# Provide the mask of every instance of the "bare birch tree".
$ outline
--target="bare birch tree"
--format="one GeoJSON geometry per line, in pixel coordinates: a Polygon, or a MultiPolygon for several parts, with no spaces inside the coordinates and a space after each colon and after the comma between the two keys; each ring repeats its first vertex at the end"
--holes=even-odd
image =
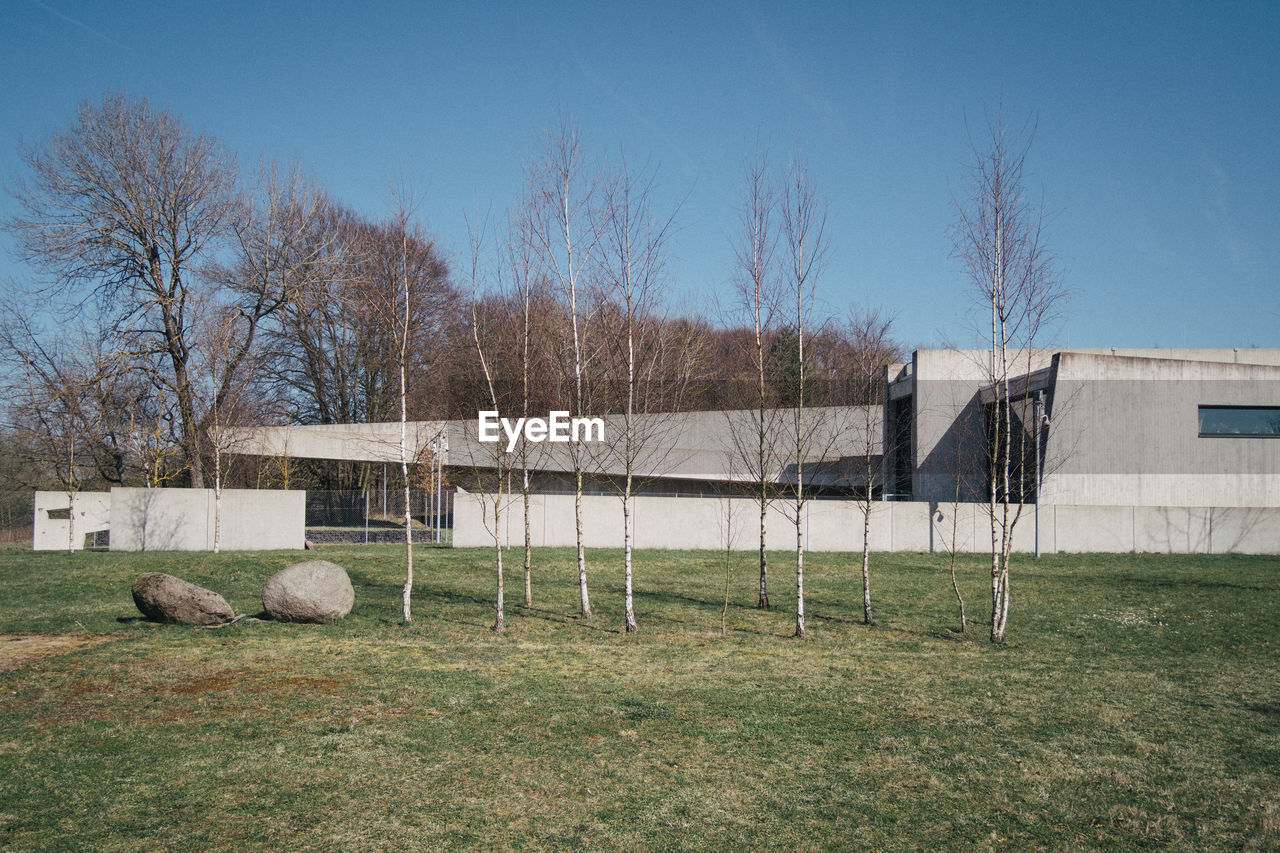
{"type": "Polygon", "coordinates": [[[753,405],[750,410],[726,413],[735,465],[740,466],[756,485],[755,495],[759,512],[759,608],[768,609],[770,605],[768,578],[767,533],[768,508],[776,496],[774,483],[780,464],[776,447],[780,414],[774,407],[767,375],[767,357],[779,291],[775,258],[777,235],[774,217],[777,211],[777,195],[772,182],[765,153],[757,152],[746,166],[744,194],[738,214],[739,224],[734,248],[735,264],[733,283],[738,303],[734,308],[748,315],[751,333],[750,356],[754,381],[753,405]]]}
{"type": "MultiPolygon", "coordinates": [[[[1010,601],[1010,560],[1014,530],[1022,512],[1022,502],[1014,503],[1015,410],[1028,410],[1030,385],[1021,382],[1021,402],[1013,400],[1015,371],[1029,369],[1038,332],[1059,306],[1064,295],[1052,269],[1051,256],[1042,241],[1043,210],[1027,197],[1024,168],[1034,129],[1030,124],[1020,132],[1009,129],[1002,112],[987,121],[985,140],[972,142],[973,161],[968,174],[967,198],[955,200],[956,222],[953,231],[954,254],[964,269],[976,299],[990,315],[990,354],[986,365],[993,401],[988,409],[987,500],[990,518],[991,558],[992,642],[1002,642],[1006,635],[1010,601]]],[[[1025,440],[1025,431],[1019,423],[1019,441],[1025,440]]]]}
{"type": "MultiPolygon", "coordinates": [[[[520,416],[526,419],[531,416],[531,385],[534,365],[539,347],[535,345],[534,336],[539,330],[539,310],[545,301],[545,279],[537,268],[537,248],[534,215],[536,211],[530,191],[526,188],[521,201],[508,217],[505,252],[505,265],[511,280],[510,291],[519,310],[520,416]]],[[[523,520],[523,602],[525,607],[532,607],[532,576],[531,467],[533,451],[522,431],[517,446],[523,520]]]]}
{"type": "Polygon", "coordinates": [[[414,558],[409,467],[410,459],[408,428],[408,385],[409,349],[413,328],[413,290],[410,280],[410,252],[412,211],[406,193],[399,191],[395,193],[396,199],[393,227],[399,239],[399,249],[396,275],[398,282],[396,297],[401,304],[395,314],[396,339],[398,354],[396,361],[399,384],[399,434],[398,451],[404,495],[404,523],[406,558],[405,583],[402,595],[402,617],[405,622],[411,621],[411,603],[414,574],[414,558]]]}
{"type": "MultiPolygon", "coordinates": [[[[558,286],[568,311],[571,336],[571,363],[569,393],[573,417],[587,417],[587,371],[588,353],[584,339],[588,286],[595,265],[602,224],[595,207],[598,191],[597,181],[586,165],[578,129],[563,119],[558,130],[545,136],[543,155],[533,170],[531,183],[534,189],[535,223],[533,231],[542,264],[558,286]]],[[[576,555],[579,585],[580,615],[585,619],[591,617],[584,544],[582,495],[584,476],[584,457],[578,443],[569,443],[575,487],[576,555]]]]}
{"type": "MultiPolygon", "coordinates": [[[[492,444],[492,485],[482,490],[482,511],[486,512],[483,503],[488,503],[492,510],[492,526],[485,518],[485,525],[492,535],[495,560],[495,620],[493,631],[500,633],[505,630],[505,603],[503,558],[504,532],[502,523],[508,466],[505,452],[500,441],[492,444]]],[[[485,228],[482,224],[475,226],[467,222],[471,246],[470,284],[471,288],[471,333],[492,409],[502,411],[500,399],[495,383],[494,370],[487,355],[487,349],[480,308],[481,254],[485,228]]]]}
{"type": "Polygon", "coordinates": [[[608,400],[620,407],[612,423],[622,432],[603,443],[604,459],[621,465],[620,495],[623,515],[624,631],[633,634],[637,629],[633,597],[634,488],[646,471],[650,477],[668,449],[664,437],[672,422],[656,412],[678,407],[682,369],[667,370],[670,357],[680,361],[687,352],[658,314],[662,289],[666,281],[666,247],[674,218],[658,219],[651,207],[652,178],[631,172],[624,157],[616,172],[603,186],[600,264],[604,303],[612,321],[602,331],[608,357],[608,400]]]}
{"type": "Polygon", "coordinates": [[[882,459],[890,453],[890,448],[884,446],[879,457],[871,452],[875,433],[881,432],[886,366],[897,358],[897,350],[890,337],[892,319],[874,309],[853,310],[847,321],[846,331],[853,349],[846,368],[856,407],[853,426],[866,448],[866,453],[856,458],[860,459],[861,491],[856,493],[855,503],[862,517],[862,560],[863,624],[873,624],[870,572],[870,540],[871,518],[877,504],[875,494],[877,489],[883,489],[882,459]]]}
{"type": "Polygon", "coordinates": [[[796,338],[795,393],[792,409],[794,432],[794,475],[790,484],[791,505],[796,534],[795,562],[797,599],[795,637],[804,638],[806,633],[804,603],[804,553],[805,461],[814,424],[806,424],[804,418],[807,398],[805,353],[804,348],[806,323],[812,308],[814,289],[827,259],[826,226],[826,206],[812,182],[805,161],[798,156],[792,158],[787,174],[780,206],[786,269],[785,278],[789,301],[794,298],[794,314],[788,319],[793,321],[796,338]]]}

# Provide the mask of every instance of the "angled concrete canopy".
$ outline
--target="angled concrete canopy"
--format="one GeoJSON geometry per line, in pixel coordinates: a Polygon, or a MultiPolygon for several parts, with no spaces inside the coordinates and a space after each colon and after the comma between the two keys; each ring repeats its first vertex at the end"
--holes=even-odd
{"type": "MultiPolygon", "coordinates": [[[[864,487],[867,458],[880,473],[875,491],[917,501],[950,502],[957,498],[980,502],[987,492],[987,420],[992,402],[1004,393],[1020,401],[1014,416],[1029,448],[1039,420],[1041,479],[1037,490],[1028,455],[1019,482],[1019,499],[1044,503],[1119,506],[1280,507],[1280,442],[1276,436],[1205,434],[1200,427],[1206,411],[1240,410],[1280,413],[1280,349],[1040,349],[1013,354],[1014,372],[1007,389],[993,385],[988,350],[917,350],[910,362],[888,368],[884,406],[807,410],[805,482],[844,493],[864,487]]],[[[735,434],[750,433],[753,411],[654,414],[636,420],[645,447],[632,464],[650,493],[697,493],[707,484],[743,487],[764,480],[782,485],[794,479],[795,426],[785,409],[767,414],[776,450],[766,471],[754,471],[735,446],[735,434]]],[[[400,424],[237,428],[228,444],[237,453],[378,462],[399,461],[400,424]]],[[[506,445],[478,442],[476,419],[411,423],[406,441],[411,457],[424,459],[438,438],[455,482],[481,488],[506,445]]],[[[537,490],[561,491],[578,453],[583,468],[600,480],[621,476],[626,468],[617,437],[622,435],[619,416],[605,416],[605,441],[586,445],[533,444],[528,461],[537,490]]],[[[514,455],[503,464],[516,467],[514,455]]]]}
{"type": "MultiPolygon", "coordinates": [[[[670,486],[676,481],[714,482],[746,484],[760,481],[744,467],[744,435],[752,433],[759,413],[748,411],[650,414],[634,417],[632,434],[641,437],[632,461],[634,476],[670,486]]],[[[240,454],[376,462],[399,461],[400,423],[352,425],[234,428],[226,444],[240,454]]],[[[848,483],[858,467],[852,461],[880,455],[882,431],[879,407],[827,407],[806,410],[802,430],[809,453],[806,462],[816,466],[804,476],[817,485],[836,486],[848,483]]],[[[411,459],[424,459],[440,435],[445,465],[456,474],[496,469],[501,454],[504,467],[518,466],[518,455],[506,453],[507,437],[499,428],[497,442],[480,442],[477,419],[409,423],[407,447],[411,459]]],[[[622,476],[627,469],[619,438],[624,433],[622,416],[605,415],[603,440],[577,443],[529,442],[529,467],[548,478],[574,471],[576,453],[584,470],[598,477],[622,476]]],[[[787,410],[768,411],[765,419],[777,449],[766,476],[770,482],[785,483],[794,475],[795,424],[787,410]]]]}

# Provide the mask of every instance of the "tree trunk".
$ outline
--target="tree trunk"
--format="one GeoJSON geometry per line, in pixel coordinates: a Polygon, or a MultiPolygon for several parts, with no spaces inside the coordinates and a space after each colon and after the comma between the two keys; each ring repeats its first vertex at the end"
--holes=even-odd
{"type": "Polygon", "coordinates": [[[633,603],[632,574],[632,544],[633,546],[631,507],[631,480],[628,474],[626,489],[623,502],[624,538],[624,599],[625,633],[631,634],[637,632],[637,627],[633,603]]]}
{"type": "Polygon", "coordinates": [[[804,604],[804,558],[802,535],[802,524],[798,521],[796,527],[796,573],[797,595],[796,623],[795,636],[803,639],[806,635],[804,604]]]}
{"type": "Polygon", "coordinates": [[[527,463],[523,470],[522,492],[523,502],[523,523],[524,543],[523,566],[524,592],[524,606],[529,608],[532,604],[531,583],[531,527],[530,490],[527,463]]]}
{"type": "Polygon", "coordinates": [[[75,491],[68,491],[69,510],[68,519],[69,523],[68,554],[74,554],[75,548],[75,491]]]}
{"type": "Polygon", "coordinates": [[[214,485],[215,497],[214,530],[213,551],[216,555],[220,551],[221,515],[222,489],[221,472],[221,436],[219,433],[215,439],[214,451],[215,455],[215,481],[214,485]]]}
{"type": "Polygon", "coordinates": [[[411,600],[413,581],[413,547],[412,538],[407,445],[407,415],[405,361],[403,354],[400,361],[401,406],[400,457],[405,496],[405,534],[406,556],[406,578],[402,596],[402,617],[405,622],[411,621],[411,600]]]}
{"type": "Polygon", "coordinates": [[[591,613],[588,591],[585,558],[584,538],[582,508],[582,471],[579,465],[575,472],[575,512],[576,550],[580,596],[580,614],[582,618],[591,618],[591,613]]]}
{"type": "Polygon", "coordinates": [[[498,494],[494,503],[494,532],[496,579],[496,595],[494,632],[500,633],[504,631],[504,586],[501,523],[501,485],[499,485],[498,494]]]}
{"type": "Polygon", "coordinates": [[[768,590],[767,565],[767,513],[768,503],[764,484],[762,483],[760,502],[760,538],[759,561],[759,596],[758,609],[769,609],[770,605],[768,590]]]}
{"type": "Polygon", "coordinates": [[[862,565],[863,600],[864,610],[864,624],[869,625],[873,624],[869,573],[869,541],[871,510],[871,499],[869,492],[865,508],[864,519],[862,565]]]}

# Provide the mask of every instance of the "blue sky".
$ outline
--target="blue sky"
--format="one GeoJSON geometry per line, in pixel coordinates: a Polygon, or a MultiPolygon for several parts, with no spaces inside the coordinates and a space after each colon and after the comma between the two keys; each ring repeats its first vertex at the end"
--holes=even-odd
{"type": "MultiPolygon", "coordinates": [[[[656,169],[661,207],[681,205],[671,265],[678,297],[688,309],[712,316],[728,277],[744,163],[759,137],[779,161],[794,147],[806,152],[813,177],[830,203],[831,263],[818,288],[827,311],[842,313],[852,304],[880,306],[896,315],[897,337],[910,346],[974,343],[970,296],[946,236],[969,157],[969,135],[1000,102],[1018,122],[1032,116],[1038,128],[1028,163],[1030,184],[1048,210],[1046,234],[1071,297],[1069,314],[1048,343],[1077,346],[1280,346],[1280,3],[722,3],[74,2],[70,0],[0,0],[0,176],[17,173],[19,143],[68,125],[78,101],[114,89],[149,98],[222,138],[249,168],[261,157],[294,158],[338,197],[372,217],[387,212],[389,178],[403,179],[421,193],[424,222],[455,259],[465,250],[465,212],[505,209],[559,110],[575,119],[591,152],[602,158],[621,152],[656,169]]],[[[31,273],[5,258],[0,275],[21,280],[31,273]]]]}

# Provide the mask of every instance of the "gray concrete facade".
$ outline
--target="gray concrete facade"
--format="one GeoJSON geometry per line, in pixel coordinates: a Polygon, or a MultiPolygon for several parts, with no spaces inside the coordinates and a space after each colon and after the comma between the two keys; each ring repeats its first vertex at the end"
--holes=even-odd
{"type": "Polygon", "coordinates": [[[219,548],[227,551],[274,550],[302,550],[305,545],[305,491],[295,490],[222,490],[221,507],[218,511],[214,489],[170,489],[114,488],[107,492],[36,492],[32,550],[66,550],[70,541],[74,549],[83,548],[86,534],[109,530],[111,551],[152,551],[156,550],[213,551],[216,517],[220,515],[219,548]],[[68,509],[73,522],[60,517],[68,509]]]}
{"type": "Polygon", "coordinates": [[[33,534],[32,548],[37,551],[80,550],[84,548],[87,534],[110,530],[111,498],[108,492],[83,492],[37,491],[34,495],[33,534]]]}
{"type": "MultiPolygon", "coordinates": [[[[1179,554],[1280,554],[1280,508],[1041,505],[1039,516],[1040,543],[1042,552],[1147,552],[1179,554]]],[[[725,549],[726,537],[734,551],[758,549],[759,504],[749,498],[684,498],[641,495],[634,500],[635,548],[707,550],[725,549]]],[[[990,525],[986,503],[876,502],[871,516],[870,547],[877,551],[985,553],[990,551],[990,525]]],[[[803,519],[807,551],[858,552],[862,547],[862,516],[853,501],[817,500],[807,503],[803,519]]],[[[535,495],[531,502],[531,540],[536,547],[573,547],[576,542],[573,495],[535,495]]],[[[493,546],[491,497],[460,492],[456,497],[453,542],[456,547],[493,546]]],[[[595,548],[619,548],[622,542],[621,500],[607,496],[583,497],[585,546],[595,548]]],[[[504,502],[501,540],[508,547],[523,546],[523,510],[518,494],[504,502]]],[[[768,540],[776,544],[794,543],[794,522],[782,504],[769,507],[768,540]]],[[[1014,551],[1028,553],[1035,551],[1036,523],[1035,506],[1025,505],[1014,533],[1014,551]]]]}
{"type": "MultiPolygon", "coordinates": [[[[1044,503],[1120,506],[1280,507],[1280,440],[1264,437],[1208,437],[1198,434],[1198,409],[1203,405],[1280,407],[1280,349],[1083,350],[1038,350],[1014,354],[1013,395],[1020,398],[1025,388],[1043,392],[1047,420],[1042,457],[1044,503]]],[[[913,500],[953,502],[958,482],[962,501],[983,501],[987,490],[986,409],[993,396],[989,351],[923,350],[915,352],[911,363],[891,367],[887,382],[889,407],[909,411],[910,435],[894,442],[886,431],[888,465],[910,470],[910,495],[913,500]]]]}
{"type": "MultiPolygon", "coordinates": [[[[110,550],[115,551],[213,551],[217,507],[213,489],[172,489],[112,488],[111,493],[111,521],[110,550]]],[[[223,489],[221,502],[219,547],[223,550],[302,550],[305,546],[305,490],[241,490],[223,489]]]]}
{"type": "MultiPolygon", "coordinates": [[[[1028,440],[1019,451],[1025,465],[1014,500],[1042,503],[1040,535],[1046,550],[1280,550],[1265,533],[1280,505],[1280,435],[1201,434],[1201,407],[1243,407],[1280,414],[1280,349],[1039,349],[1012,353],[1009,386],[992,383],[991,353],[984,350],[917,350],[910,361],[887,369],[883,407],[837,407],[807,412],[805,482],[833,495],[870,487],[891,498],[873,520],[874,548],[934,550],[926,536],[940,507],[984,504],[989,492],[988,424],[994,402],[1007,394],[1028,440]],[[1042,422],[1040,453],[1034,453],[1032,424],[1042,422]],[[869,462],[880,475],[869,485],[863,472],[869,462]],[[1038,493],[1031,468],[1037,457],[1042,474],[1038,493]]],[[[762,479],[781,488],[795,479],[795,429],[785,412],[768,413],[774,451],[763,472],[753,471],[737,447],[756,415],[750,411],[655,414],[638,420],[646,449],[634,462],[645,504],[637,506],[638,519],[652,518],[653,535],[636,525],[640,547],[707,547],[724,494],[743,494],[762,479]],[[701,504],[664,494],[705,494],[701,504]]],[[[593,478],[587,523],[588,544],[606,546],[621,543],[620,515],[609,489],[625,469],[618,449],[619,418],[606,415],[606,440],[597,446],[533,445],[529,461],[545,544],[564,544],[556,500],[576,462],[593,478]]],[[[376,461],[398,459],[399,423],[352,426],[242,429],[233,444],[242,453],[376,461]]],[[[501,445],[478,442],[476,420],[410,424],[410,453],[421,453],[439,437],[447,446],[446,463],[453,481],[469,491],[490,489],[499,458],[508,469],[519,464],[501,445]]],[[[861,548],[846,535],[852,502],[813,501],[806,521],[813,548],[861,548]]],[[[980,551],[990,547],[985,518],[974,508],[961,522],[958,537],[980,551]]],[[[459,501],[456,544],[491,542],[466,520],[473,497],[459,501]]],[[[1031,550],[1035,532],[1026,516],[1017,529],[1018,549],[1031,550]]]]}

